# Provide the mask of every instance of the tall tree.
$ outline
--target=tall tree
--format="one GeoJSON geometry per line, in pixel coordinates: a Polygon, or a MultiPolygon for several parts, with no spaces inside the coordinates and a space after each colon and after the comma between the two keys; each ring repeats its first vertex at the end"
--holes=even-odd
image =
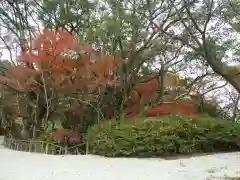
{"type": "Polygon", "coordinates": [[[195,53],[195,57],[198,57],[198,59],[204,59],[206,63],[206,66],[210,66],[212,70],[221,76],[235,88],[240,93],[240,79],[239,72],[233,70],[231,66],[226,62],[226,53],[229,48],[229,44],[231,41],[222,38],[224,36],[220,36],[215,32],[220,32],[216,29],[217,25],[220,25],[224,23],[221,19],[219,12],[219,6],[221,6],[221,1],[208,0],[202,2],[191,0],[177,1],[172,0],[167,3],[172,7],[172,11],[175,15],[175,19],[179,20],[173,25],[178,26],[180,31],[173,30],[171,31],[166,31],[149,17],[148,18],[157,29],[167,35],[168,37],[180,42],[188,48],[195,53]]]}

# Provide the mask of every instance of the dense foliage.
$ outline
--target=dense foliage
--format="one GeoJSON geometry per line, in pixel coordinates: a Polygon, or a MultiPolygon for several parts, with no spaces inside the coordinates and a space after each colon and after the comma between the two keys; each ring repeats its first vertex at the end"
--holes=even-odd
{"type": "Polygon", "coordinates": [[[144,115],[144,111],[148,109],[158,115],[161,109],[161,115],[179,114],[179,110],[193,114],[195,104],[199,114],[207,114],[212,117],[222,117],[233,120],[239,119],[240,86],[239,63],[239,17],[238,11],[240,6],[239,0],[224,1],[210,0],[201,1],[191,0],[163,0],[159,1],[147,0],[122,1],[118,0],[97,1],[93,0],[64,0],[38,1],[34,0],[18,1],[3,0],[0,6],[0,20],[1,28],[0,45],[8,50],[10,65],[1,65],[0,72],[0,105],[1,124],[6,135],[26,139],[37,138],[40,134],[58,128],[69,129],[76,132],[85,133],[90,125],[99,124],[106,119],[115,119],[119,120],[139,114],[144,115]],[[168,111],[163,107],[163,103],[170,102],[176,105],[168,106],[168,111]],[[185,108],[180,105],[180,101],[192,105],[185,108]],[[215,103],[202,104],[207,99],[215,103]],[[224,106],[224,111],[219,107],[224,106]]]}
{"type": "Polygon", "coordinates": [[[88,140],[90,151],[91,153],[111,157],[125,156],[138,157],[146,157],[165,156],[183,154],[187,154],[209,152],[232,151],[240,150],[240,124],[231,122],[227,122],[207,117],[197,118],[189,118],[178,116],[170,116],[162,118],[148,118],[131,124],[129,121],[123,121],[119,123],[109,122],[99,125],[97,125],[89,129],[86,139],[88,140]]]}
{"type": "MultiPolygon", "coordinates": [[[[9,68],[6,76],[0,77],[0,81],[4,82],[7,87],[14,89],[15,93],[10,95],[4,91],[4,99],[8,99],[8,104],[13,107],[10,121],[19,117],[21,121],[20,123],[24,125],[25,135],[17,135],[16,138],[27,138],[36,137],[36,131],[43,129],[45,132],[51,123],[54,127],[56,113],[60,113],[63,116],[73,116],[88,109],[91,104],[95,104],[99,102],[99,97],[106,85],[111,86],[115,78],[116,62],[114,57],[106,54],[94,51],[91,47],[78,41],[74,33],[71,34],[63,30],[47,30],[31,41],[32,47],[27,50],[22,50],[21,54],[18,58],[19,65],[9,68]],[[9,102],[10,97],[14,100],[9,102]]],[[[9,128],[6,124],[5,129],[9,128]]],[[[3,101],[6,107],[6,101],[3,101]]],[[[71,126],[75,125],[72,122],[71,126]]],[[[92,111],[99,111],[95,109],[92,111]]],[[[8,131],[7,133],[12,133],[8,131]]],[[[70,120],[71,118],[66,119],[70,120]]]]}

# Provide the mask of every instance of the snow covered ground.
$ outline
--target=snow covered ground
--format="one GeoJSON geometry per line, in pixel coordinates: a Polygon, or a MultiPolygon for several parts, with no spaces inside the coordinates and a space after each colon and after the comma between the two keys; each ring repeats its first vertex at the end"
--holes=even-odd
{"type": "Polygon", "coordinates": [[[221,179],[226,176],[231,177],[240,177],[240,152],[236,153],[230,153],[211,155],[198,157],[194,157],[186,159],[169,160],[157,159],[138,159],[116,158],[105,158],[91,155],[67,156],[58,156],[24,152],[13,151],[0,146],[0,180],[159,180],[157,179],[165,180],[213,180],[221,179]]]}

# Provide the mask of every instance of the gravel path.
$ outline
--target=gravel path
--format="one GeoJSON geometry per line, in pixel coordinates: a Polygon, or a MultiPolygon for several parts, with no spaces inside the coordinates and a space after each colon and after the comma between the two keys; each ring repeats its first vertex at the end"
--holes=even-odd
{"type": "Polygon", "coordinates": [[[88,155],[68,156],[58,156],[24,152],[13,151],[0,146],[0,180],[156,180],[160,179],[163,180],[210,180],[221,179],[226,176],[231,177],[240,177],[240,152],[236,153],[230,153],[202,156],[185,159],[170,160],[154,159],[138,159],[116,158],[105,158],[97,156],[88,155]]]}

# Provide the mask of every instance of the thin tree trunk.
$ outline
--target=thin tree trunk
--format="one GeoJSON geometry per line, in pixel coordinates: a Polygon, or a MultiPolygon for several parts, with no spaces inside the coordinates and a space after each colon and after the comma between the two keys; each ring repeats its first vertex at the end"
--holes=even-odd
{"type": "Polygon", "coordinates": [[[239,115],[237,114],[239,101],[240,101],[240,94],[239,92],[236,100],[234,103],[234,106],[233,115],[231,119],[232,119],[234,122],[237,117],[239,115]]]}
{"type": "Polygon", "coordinates": [[[164,81],[165,73],[166,73],[164,68],[164,64],[162,62],[161,67],[161,68],[157,77],[155,78],[157,78],[159,93],[159,95],[157,99],[158,103],[162,104],[160,103],[162,103],[164,99],[163,100],[164,92],[164,86],[165,82],[164,81]],[[160,80],[159,78],[160,76],[160,80]]]}

